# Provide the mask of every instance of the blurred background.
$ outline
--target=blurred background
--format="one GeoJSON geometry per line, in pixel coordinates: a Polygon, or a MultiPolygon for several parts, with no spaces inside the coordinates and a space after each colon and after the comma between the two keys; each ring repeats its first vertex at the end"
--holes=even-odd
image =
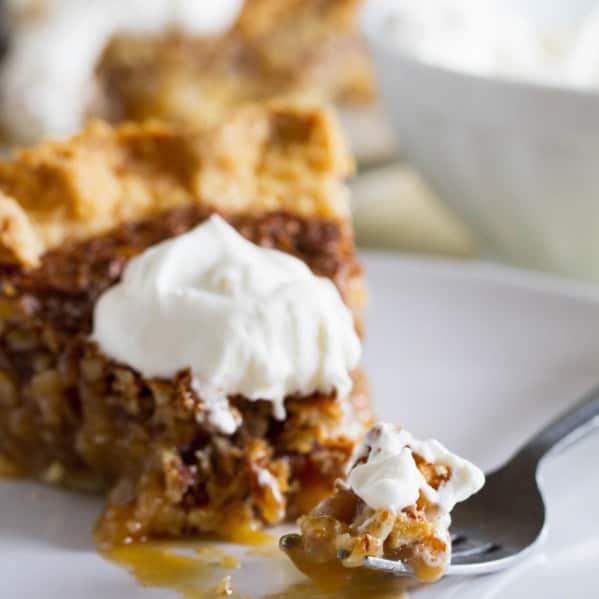
{"type": "MultiPolygon", "coordinates": [[[[581,279],[599,281],[597,245],[599,174],[595,161],[599,140],[599,4],[593,0],[384,0],[367,2],[360,22],[370,45],[385,113],[399,143],[399,156],[418,171],[437,196],[467,227],[479,256],[581,279]]],[[[461,234],[461,248],[472,247],[461,234]]]]}
{"type": "Polygon", "coordinates": [[[357,173],[351,182],[356,229],[359,245],[412,252],[496,260],[579,279],[599,281],[599,167],[599,2],[592,0],[217,0],[0,0],[0,141],[5,148],[74,133],[92,116],[112,121],[162,119],[194,127],[208,127],[242,104],[273,99],[331,105],[337,110],[357,159],[357,173]]]}

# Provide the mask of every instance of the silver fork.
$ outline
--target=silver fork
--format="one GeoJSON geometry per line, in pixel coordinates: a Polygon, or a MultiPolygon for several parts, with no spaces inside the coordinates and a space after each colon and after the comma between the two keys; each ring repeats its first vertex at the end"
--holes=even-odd
{"type": "MultiPolygon", "coordinates": [[[[564,449],[582,438],[599,426],[599,389],[598,387],[537,434],[525,445],[502,467],[487,476],[486,483],[482,490],[467,501],[457,506],[452,515],[452,561],[447,573],[451,575],[479,575],[498,571],[514,565],[528,555],[542,538],[546,526],[544,501],[538,482],[538,471],[540,463],[548,455],[564,449]]],[[[363,568],[403,576],[413,577],[414,573],[409,566],[400,561],[369,557],[364,560],[363,568]]],[[[281,539],[281,547],[293,542],[294,535],[287,535],[281,539]]]]}

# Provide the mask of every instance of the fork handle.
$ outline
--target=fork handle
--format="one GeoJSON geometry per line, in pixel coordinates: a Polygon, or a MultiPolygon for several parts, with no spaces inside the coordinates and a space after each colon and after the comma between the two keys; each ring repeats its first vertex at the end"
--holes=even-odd
{"type": "Polygon", "coordinates": [[[533,460],[537,463],[550,453],[561,451],[584,437],[599,426],[599,386],[591,391],[573,406],[533,437],[518,453],[519,458],[526,457],[533,460]]]}

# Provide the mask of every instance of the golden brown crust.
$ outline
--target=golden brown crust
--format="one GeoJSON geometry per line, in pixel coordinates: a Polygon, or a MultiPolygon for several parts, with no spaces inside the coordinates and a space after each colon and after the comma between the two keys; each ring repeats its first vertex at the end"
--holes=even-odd
{"type": "Polygon", "coordinates": [[[339,219],[348,217],[346,190],[341,179],[352,171],[352,163],[334,119],[326,110],[294,108],[279,104],[252,106],[239,111],[223,124],[206,131],[184,131],[160,123],[127,124],[114,128],[102,122],[92,122],[83,133],[67,141],[50,141],[19,151],[15,159],[0,164],[0,261],[36,265],[44,252],[71,240],[86,239],[107,231],[120,224],[156,214],[181,205],[206,206],[232,214],[257,214],[283,210],[292,214],[339,219]]]}
{"type": "Polygon", "coordinates": [[[0,192],[0,262],[9,262],[18,261],[27,264],[35,263],[44,248],[29,219],[19,204],[13,199],[0,192]]]}

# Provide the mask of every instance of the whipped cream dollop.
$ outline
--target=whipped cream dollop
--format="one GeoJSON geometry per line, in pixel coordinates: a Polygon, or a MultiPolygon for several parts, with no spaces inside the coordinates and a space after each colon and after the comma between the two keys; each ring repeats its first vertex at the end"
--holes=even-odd
{"type": "Polygon", "coordinates": [[[230,27],[241,10],[244,0],[45,0],[10,0],[8,7],[11,22],[12,34],[9,49],[0,66],[0,125],[13,138],[22,143],[29,143],[45,137],[62,137],[76,132],[82,128],[86,110],[95,95],[94,74],[95,68],[104,50],[113,36],[118,33],[155,35],[176,30],[202,35],[216,34],[230,27]]]}
{"type": "Polygon", "coordinates": [[[392,14],[386,32],[396,45],[424,61],[480,75],[522,79],[557,85],[592,88],[599,88],[599,5],[595,3],[575,3],[568,9],[568,0],[548,3],[547,8],[513,0],[385,0],[392,14]]]}
{"type": "Polygon", "coordinates": [[[416,503],[421,492],[431,503],[440,506],[440,527],[447,528],[449,514],[458,502],[462,502],[481,489],[484,484],[485,478],[481,470],[473,464],[455,455],[436,440],[417,440],[408,432],[388,423],[381,423],[371,429],[356,452],[349,466],[348,484],[355,494],[374,510],[386,509],[398,512],[416,503]],[[429,485],[418,468],[414,455],[418,455],[425,461],[445,472],[448,467],[450,473],[449,478],[436,489],[429,485]]]}
{"type": "Polygon", "coordinates": [[[190,232],[151,247],[130,262],[125,269],[121,282],[105,291],[95,306],[93,338],[105,354],[136,369],[146,377],[170,378],[183,369],[190,369],[194,388],[203,400],[213,423],[226,433],[232,433],[238,424],[228,407],[228,396],[240,395],[251,400],[267,400],[272,402],[275,418],[285,418],[284,398],[295,394],[306,396],[316,392],[330,393],[336,391],[339,398],[346,396],[352,388],[350,373],[361,357],[361,343],[356,333],[352,315],[331,280],[314,275],[303,261],[280,251],[261,247],[249,242],[219,216],[213,216],[190,232]]]}

